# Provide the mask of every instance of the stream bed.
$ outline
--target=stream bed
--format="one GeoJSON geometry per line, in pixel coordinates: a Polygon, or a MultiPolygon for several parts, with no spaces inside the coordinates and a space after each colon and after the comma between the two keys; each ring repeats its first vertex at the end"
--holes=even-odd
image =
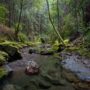
{"type": "Polygon", "coordinates": [[[71,71],[77,75],[81,80],[85,81],[90,82],[90,60],[86,59],[87,58],[82,58],[78,55],[73,54],[71,55],[69,55],[69,54],[64,56],[66,57],[62,62],[63,67],[71,71]]]}
{"type": "MultiPolygon", "coordinates": [[[[84,84],[82,81],[83,80],[78,79],[78,77],[69,71],[64,68],[68,67],[70,70],[71,66],[71,64],[75,64],[71,62],[69,62],[70,65],[67,65],[65,61],[69,61],[70,60],[66,60],[62,62],[58,59],[53,56],[49,55],[51,56],[46,55],[34,54],[29,54],[28,51],[29,53],[29,48],[25,48],[21,50],[21,54],[23,58],[22,60],[19,60],[9,63],[8,64],[3,66],[3,68],[7,69],[7,67],[8,67],[13,70],[13,71],[12,75],[11,75],[5,79],[1,85],[0,86],[0,90],[90,90],[89,84],[85,82],[84,84]],[[38,63],[39,66],[40,64],[40,73],[37,75],[30,76],[25,74],[25,69],[27,65],[27,62],[31,60],[33,60],[38,63]]],[[[85,72],[89,72],[87,71],[85,70],[85,72]]],[[[86,76],[89,77],[90,73],[89,75],[86,76]]],[[[77,68],[79,68],[78,65],[77,68]]],[[[74,67],[72,68],[73,70],[74,68],[74,67]]],[[[76,67],[75,70],[77,70],[76,67]]],[[[89,81],[89,78],[88,79],[89,81]]]]}

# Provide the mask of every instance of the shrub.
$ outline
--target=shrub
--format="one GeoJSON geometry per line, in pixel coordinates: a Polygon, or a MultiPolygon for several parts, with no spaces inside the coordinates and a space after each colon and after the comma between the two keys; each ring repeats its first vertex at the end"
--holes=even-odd
{"type": "Polygon", "coordinates": [[[26,35],[22,33],[19,33],[18,37],[19,41],[25,43],[27,40],[28,42],[28,39],[26,35]]]}
{"type": "Polygon", "coordinates": [[[0,68],[0,79],[4,77],[2,76],[6,76],[7,74],[6,70],[2,68],[0,68]]]}
{"type": "Polygon", "coordinates": [[[7,26],[0,24],[0,41],[10,40],[14,40],[15,36],[14,35],[14,30],[7,27],[7,26]]]}
{"type": "Polygon", "coordinates": [[[8,11],[4,5],[0,4],[0,23],[5,23],[6,21],[6,15],[8,12],[8,11]]]}
{"type": "Polygon", "coordinates": [[[8,54],[2,51],[0,51],[0,65],[4,64],[8,59],[8,54]]]}

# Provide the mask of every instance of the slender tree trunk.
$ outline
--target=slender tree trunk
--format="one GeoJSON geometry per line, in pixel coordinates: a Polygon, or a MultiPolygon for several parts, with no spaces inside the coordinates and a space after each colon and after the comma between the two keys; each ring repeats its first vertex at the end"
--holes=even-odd
{"type": "Polygon", "coordinates": [[[11,28],[14,24],[15,11],[15,2],[12,0],[7,0],[7,2],[5,2],[9,12],[8,15],[8,22],[7,23],[8,27],[10,27],[11,28]]]}
{"type": "Polygon", "coordinates": [[[52,20],[50,12],[49,4],[48,0],[46,0],[48,11],[49,19],[52,25],[54,30],[58,36],[63,45],[65,45],[62,37],[58,31],[55,27],[52,20]]]}
{"type": "Polygon", "coordinates": [[[58,32],[60,29],[60,18],[59,7],[59,1],[57,0],[57,8],[58,20],[58,32]]]}
{"type": "Polygon", "coordinates": [[[8,4],[9,2],[9,17],[7,18],[9,18],[8,22],[8,26],[11,27],[11,6],[12,6],[9,0],[8,4]]]}
{"type": "Polygon", "coordinates": [[[16,41],[18,41],[18,38],[19,28],[21,20],[22,13],[23,7],[23,1],[25,0],[21,0],[20,5],[20,12],[18,22],[18,24],[16,28],[15,33],[16,41]]]}

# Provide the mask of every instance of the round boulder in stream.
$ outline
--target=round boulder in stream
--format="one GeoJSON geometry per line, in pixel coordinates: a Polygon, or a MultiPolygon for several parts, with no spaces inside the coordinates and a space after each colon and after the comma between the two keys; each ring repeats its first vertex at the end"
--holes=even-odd
{"type": "Polygon", "coordinates": [[[28,64],[25,70],[25,73],[29,75],[34,75],[39,74],[39,70],[40,72],[38,64],[34,61],[28,61],[28,64]]]}

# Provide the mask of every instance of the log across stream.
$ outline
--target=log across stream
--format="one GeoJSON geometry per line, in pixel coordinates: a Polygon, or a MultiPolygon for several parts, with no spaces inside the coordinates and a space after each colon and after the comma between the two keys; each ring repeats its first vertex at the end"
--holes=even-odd
{"type": "MultiPolygon", "coordinates": [[[[88,82],[82,80],[86,80],[88,79],[86,77],[83,79],[82,77],[79,79],[76,74],[72,73],[75,70],[72,70],[76,67],[71,67],[71,64],[75,65],[74,64],[76,63],[71,63],[70,62],[72,62],[72,60],[70,61],[69,60],[65,60],[62,62],[58,59],[51,55],[47,56],[49,55],[43,55],[32,53],[34,54],[29,54],[29,48],[25,47],[27,48],[22,49],[21,52],[22,58],[23,56],[22,60],[18,60],[10,63],[7,63],[9,64],[2,66],[7,69],[7,67],[8,67],[13,70],[13,71],[12,75],[11,75],[4,80],[0,86],[0,90],[90,90],[90,83],[88,80],[88,82]],[[30,76],[25,74],[25,69],[28,61],[31,61],[29,60],[34,60],[36,62],[40,65],[40,73],[38,75],[34,75],[30,76]],[[66,61],[68,61],[69,62],[69,64],[68,65],[66,61]],[[66,68],[69,69],[69,70],[64,69],[66,68]],[[72,68],[72,69],[70,71],[70,68],[72,68]]],[[[86,74],[88,71],[88,75],[84,75],[87,76],[88,78],[89,81],[90,79],[89,78],[90,73],[89,71],[90,69],[88,68],[87,67],[86,74]]],[[[83,72],[83,69],[82,70],[83,72]]]]}

